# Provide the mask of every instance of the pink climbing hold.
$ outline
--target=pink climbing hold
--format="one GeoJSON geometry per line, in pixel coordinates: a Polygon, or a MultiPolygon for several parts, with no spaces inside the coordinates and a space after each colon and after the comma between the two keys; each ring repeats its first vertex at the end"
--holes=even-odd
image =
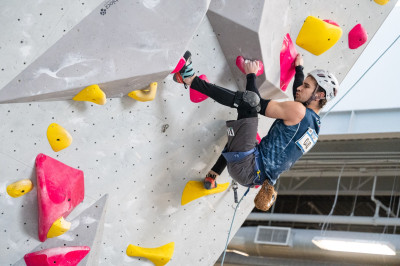
{"type": "Polygon", "coordinates": [[[352,49],[356,49],[368,41],[368,35],[366,31],[362,26],[361,24],[358,24],[349,32],[348,37],[349,48],[352,49]]]}
{"type": "MultiPolygon", "coordinates": [[[[236,59],[236,65],[243,74],[246,74],[244,68],[244,66],[245,60],[243,56],[238,56],[236,59]]],[[[259,64],[259,69],[255,76],[257,76],[261,75],[264,71],[264,67],[262,61],[258,60],[259,64]]]]}
{"type": "MultiPolygon", "coordinates": [[[[207,99],[208,97],[208,96],[201,93],[191,88],[190,89],[190,100],[195,103],[198,103],[203,101],[207,99]]],[[[200,74],[199,78],[207,82],[209,82],[209,81],[205,74],[201,75],[200,74]]]]}
{"type": "Polygon", "coordinates": [[[84,198],[84,175],[82,171],[66,165],[44,154],[39,154],[36,158],[37,192],[38,202],[39,224],[39,240],[43,242],[47,239],[47,233],[54,222],[61,217],[66,217],[84,198]]]}
{"type": "Polygon", "coordinates": [[[340,27],[339,24],[334,21],[328,19],[324,19],[326,20],[322,20],[330,24],[334,25],[338,27],[340,27]]]}
{"type": "Polygon", "coordinates": [[[286,91],[287,87],[294,76],[295,74],[295,62],[297,54],[297,52],[294,46],[289,34],[286,34],[283,41],[282,47],[280,53],[280,87],[282,91],[286,91]]]}
{"type": "Polygon", "coordinates": [[[261,138],[259,134],[257,133],[256,139],[258,142],[259,144],[261,142],[261,138]]]}
{"type": "Polygon", "coordinates": [[[86,246],[76,246],[74,247],[59,247],[42,250],[35,252],[26,254],[24,257],[25,262],[27,266],[48,266],[52,265],[63,266],[75,266],[90,252],[90,247],[86,246]]]}
{"type": "Polygon", "coordinates": [[[171,73],[172,74],[176,73],[177,72],[182,69],[182,68],[185,64],[186,61],[185,60],[183,57],[181,57],[178,63],[175,68],[171,73]]]}

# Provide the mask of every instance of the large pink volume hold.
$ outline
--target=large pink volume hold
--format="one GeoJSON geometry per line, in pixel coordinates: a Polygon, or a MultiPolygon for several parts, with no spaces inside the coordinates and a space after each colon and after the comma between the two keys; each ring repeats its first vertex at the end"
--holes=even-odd
{"type": "Polygon", "coordinates": [[[361,24],[358,24],[349,32],[348,36],[348,40],[349,48],[352,49],[356,49],[365,43],[368,39],[368,35],[366,31],[362,26],[361,24]]]}
{"type": "Polygon", "coordinates": [[[75,266],[89,253],[90,249],[88,246],[78,246],[74,247],[59,247],[47,249],[27,254],[23,257],[27,266],[48,266],[52,265],[63,266],[75,266]]]}
{"type": "Polygon", "coordinates": [[[37,192],[38,202],[39,224],[39,240],[43,242],[47,239],[47,233],[54,222],[61,217],[66,217],[84,198],[84,175],[82,171],[66,165],[44,154],[39,154],[36,158],[37,192]]]}
{"type": "Polygon", "coordinates": [[[289,34],[286,34],[283,41],[282,47],[280,53],[280,87],[282,91],[286,91],[287,87],[294,76],[295,74],[295,65],[294,65],[297,54],[297,52],[294,46],[289,34]]]}
{"type": "MultiPolygon", "coordinates": [[[[198,103],[203,101],[207,99],[208,97],[208,96],[197,91],[191,88],[190,89],[190,100],[195,103],[198,103]]],[[[208,77],[207,79],[206,75],[203,74],[199,76],[199,78],[207,82],[209,82],[208,77]]]]}

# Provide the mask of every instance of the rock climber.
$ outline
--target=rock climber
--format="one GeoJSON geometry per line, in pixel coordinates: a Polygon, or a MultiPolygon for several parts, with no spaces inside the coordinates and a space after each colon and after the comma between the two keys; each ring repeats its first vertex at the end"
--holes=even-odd
{"type": "Polygon", "coordinates": [[[311,71],[304,80],[302,55],[298,54],[295,60],[295,79],[293,85],[293,93],[294,101],[287,101],[281,102],[261,98],[256,85],[256,74],[259,68],[259,60],[246,60],[244,65],[247,81],[245,91],[232,91],[204,81],[197,77],[192,66],[191,54],[188,50],[184,56],[186,63],[182,69],[174,75],[174,80],[200,92],[208,96],[223,105],[237,109],[238,115],[237,120],[226,121],[228,141],[221,155],[204,179],[204,185],[206,189],[211,189],[217,186],[216,180],[226,167],[231,177],[240,184],[247,187],[262,186],[254,200],[256,208],[266,211],[272,206],[278,196],[274,186],[282,172],[289,170],[294,163],[314,146],[317,141],[320,128],[320,118],[318,114],[326,102],[334,98],[337,94],[339,87],[338,81],[334,75],[328,71],[317,69],[311,71]],[[276,119],[270,128],[268,134],[262,138],[258,145],[256,139],[258,124],[258,114],[276,119]]]}

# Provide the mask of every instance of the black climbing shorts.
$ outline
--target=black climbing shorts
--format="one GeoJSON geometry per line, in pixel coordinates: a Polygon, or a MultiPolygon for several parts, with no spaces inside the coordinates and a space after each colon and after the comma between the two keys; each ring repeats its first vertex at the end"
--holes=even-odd
{"type": "MultiPolygon", "coordinates": [[[[251,117],[238,120],[232,120],[226,122],[228,138],[227,146],[225,152],[243,152],[248,151],[256,147],[257,143],[256,139],[258,126],[258,117],[251,117]]],[[[255,158],[253,153],[248,156],[237,162],[229,163],[228,161],[227,165],[228,171],[231,177],[240,184],[244,186],[251,185],[255,177],[255,158]]]]}

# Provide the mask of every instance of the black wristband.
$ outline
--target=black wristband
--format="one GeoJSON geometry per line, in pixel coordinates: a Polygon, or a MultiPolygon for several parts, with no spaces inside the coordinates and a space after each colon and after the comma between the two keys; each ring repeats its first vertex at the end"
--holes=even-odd
{"type": "Polygon", "coordinates": [[[268,105],[271,100],[272,99],[262,99],[261,97],[260,102],[261,111],[260,109],[259,113],[262,115],[267,116],[265,115],[266,109],[268,105]]]}
{"type": "Polygon", "coordinates": [[[247,80],[248,79],[251,78],[256,78],[256,75],[254,73],[250,73],[246,75],[247,80]]]}

